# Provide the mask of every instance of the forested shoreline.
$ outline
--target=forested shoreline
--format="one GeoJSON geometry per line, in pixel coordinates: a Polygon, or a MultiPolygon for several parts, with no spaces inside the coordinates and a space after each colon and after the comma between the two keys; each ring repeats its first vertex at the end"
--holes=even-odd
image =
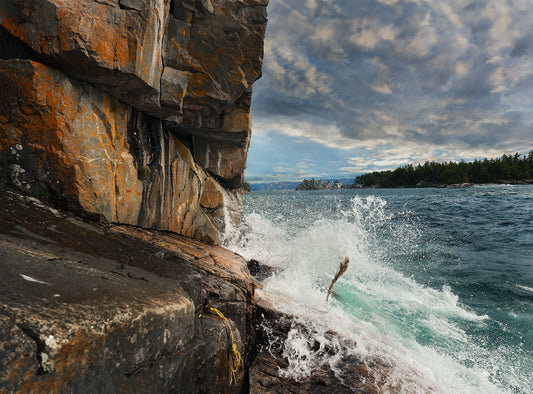
{"type": "Polygon", "coordinates": [[[439,163],[434,161],[415,166],[411,164],[397,168],[394,170],[378,171],[361,175],[355,178],[354,187],[379,187],[383,188],[402,187],[431,187],[462,184],[512,183],[532,183],[533,175],[533,150],[527,154],[521,155],[517,153],[513,155],[504,155],[500,158],[492,159],[475,160],[471,162],[449,162],[439,163]]]}

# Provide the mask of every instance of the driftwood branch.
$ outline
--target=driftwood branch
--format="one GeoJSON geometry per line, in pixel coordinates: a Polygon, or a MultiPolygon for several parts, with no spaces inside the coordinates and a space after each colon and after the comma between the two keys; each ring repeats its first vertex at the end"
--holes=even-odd
{"type": "Polygon", "coordinates": [[[334,285],[341,276],[345,273],[348,268],[349,264],[349,258],[345,256],[344,260],[339,263],[339,266],[334,278],[333,279],[330,286],[328,290],[326,301],[327,303],[332,289],[334,285]]]}

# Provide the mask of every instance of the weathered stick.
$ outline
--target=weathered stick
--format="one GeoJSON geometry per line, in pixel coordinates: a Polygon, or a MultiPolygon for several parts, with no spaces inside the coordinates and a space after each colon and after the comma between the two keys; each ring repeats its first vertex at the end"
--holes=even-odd
{"type": "Polygon", "coordinates": [[[344,260],[339,263],[339,266],[334,278],[333,279],[327,293],[326,303],[327,303],[332,289],[334,285],[337,281],[346,271],[349,265],[349,258],[345,256],[344,260]]]}

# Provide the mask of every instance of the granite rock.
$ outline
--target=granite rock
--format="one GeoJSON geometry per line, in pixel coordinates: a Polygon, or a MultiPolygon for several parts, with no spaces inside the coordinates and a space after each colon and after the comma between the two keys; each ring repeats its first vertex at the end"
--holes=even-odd
{"type": "Polygon", "coordinates": [[[79,80],[101,85],[126,101],[139,105],[146,109],[157,109],[160,105],[159,101],[160,79],[163,66],[161,57],[162,39],[168,11],[168,0],[154,0],[120,1],[116,0],[98,1],[68,2],[57,0],[4,0],[0,15],[3,27],[12,35],[26,43],[43,62],[53,65],[79,80]]]}
{"type": "Polygon", "coordinates": [[[0,124],[0,159],[2,166],[10,170],[0,175],[5,182],[9,181],[20,189],[61,206],[113,222],[171,231],[217,244],[221,241],[219,231],[225,224],[215,209],[229,209],[226,205],[238,204],[240,200],[230,197],[234,192],[226,190],[201,167],[197,165],[188,149],[173,135],[164,129],[160,120],[128,107],[113,97],[87,84],[73,81],[61,72],[30,60],[0,60],[0,80],[5,88],[0,94],[0,110],[4,114],[0,124]]]}
{"type": "Polygon", "coordinates": [[[362,359],[352,354],[350,350],[356,345],[352,340],[344,339],[333,331],[315,332],[312,325],[306,325],[302,319],[281,313],[264,300],[257,300],[252,321],[254,333],[248,360],[249,368],[249,391],[255,393],[322,393],[326,392],[339,393],[365,393],[400,392],[400,388],[393,385],[386,386],[386,377],[392,373],[392,366],[378,360],[362,359]],[[287,349],[287,340],[292,335],[300,339],[299,346],[306,346],[308,360],[303,360],[311,370],[301,376],[295,376],[287,373],[291,363],[297,362],[287,349]]]}
{"type": "Polygon", "coordinates": [[[72,3],[59,0],[5,0],[0,9],[0,79],[4,88],[0,93],[0,166],[4,169],[0,181],[55,204],[109,221],[171,231],[218,244],[227,219],[240,216],[240,193],[251,131],[250,108],[252,85],[261,75],[267,1],[193,0],[96,0],[72,3]]]}
{"type": "Polygon", "coordinates": [[[57,0],[5,0],[0,11],[0,21],[5,31],[23,41],[42,62],[56,66],[76,79],[97,84],[138,109],[165,115],[160,109],[162,105],[175,109],[189,117],[199,119],[199,114],[218,115],[234,102],[260,77],[263,53],[263,42],[266,25],[266,8],[268,1],[196,0],[116,0],[72,2],[57,0]],[[181,92],[183,104],[176,106],[176,91],[181,92]]]}
{"type": "Polygon", "coordinates": [[[248,273],[243,259],[227,250],[177,235],[121,225],[104,225],[85,221],[68,213],[49,208],[37,200],[1,190],[0,203],[0,392],[140,392],[240,392],[245,382],[245,369],[239,368],[236,385],[229,385],[229,353],[232,335],[235,344],[242,354],[248,353],[247,332],[255,283],[248,273]],[[208,309],[207,305],[218,308],[228,319],[227,323],[208,309]]]}

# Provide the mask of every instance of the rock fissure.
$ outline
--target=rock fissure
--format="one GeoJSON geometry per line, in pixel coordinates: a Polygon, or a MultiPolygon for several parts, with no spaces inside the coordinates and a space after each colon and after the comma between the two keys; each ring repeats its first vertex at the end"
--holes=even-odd
{"type": "Polygon", "coordinates": [[[15,321],[15,326],[19,328],[35,345],[36,352],[35,353],[35,358],[37,363],[39,367],[37,373],[38,375],[42,375],[46,373],[50,373],[50,371],[46,365],[42,363],[46,363],[46,358],[43,362],[43,357],[47,357],[45,342],[39,337],[39,333],[36,332],[29,327],[21,323],[16,323],[15,321]]]}
{"type": "Polygon", "coordinates": [[[120,9],[133,11],[137,11],[140,9],[125,5],[122,1],[119,1],[118,4],[120,9]]]}

